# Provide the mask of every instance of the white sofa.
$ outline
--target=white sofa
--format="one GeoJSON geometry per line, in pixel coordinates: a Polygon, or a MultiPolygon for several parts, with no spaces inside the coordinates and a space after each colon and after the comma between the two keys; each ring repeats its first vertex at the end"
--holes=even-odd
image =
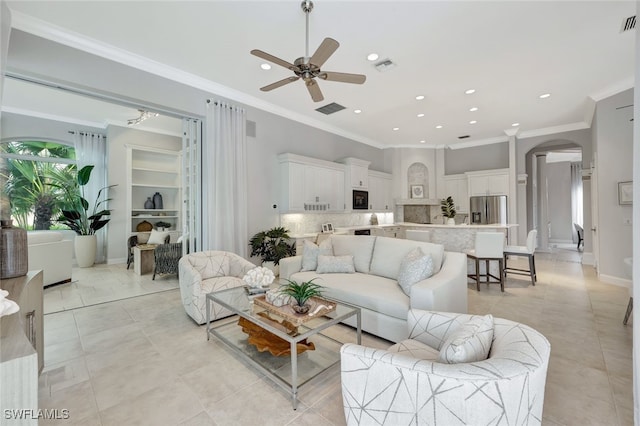
{"type": "MultiPolygon", "coordinates": [[[[391,341],[397,342],[407,338],[407,314],[411,308],[462,313],[467,313],[467,258],[463,253],[445,252],[442,245],[402,239],[370,236],[332,235],[331,240],[334,256],[353,255],[356,273],[342,273],[320,274],[315,271],[302,271],[302,256],[286,258],[280,261],[280,278],[295,280],[299,282],[315,279],[314,283],[325,287],[324,296],[361,307],[363,330],[391,341]],[[431,277],[414,284],[408,297],[396,282],[403,258],[416,247],[420,247],[425,254],[430,254],[434,262],[434,273],[431,277]]],[[[350,318],[344,322],[355,327],[355,318],[350,318]]]]}
{"type": "Polygon", "coordinates": [[[50,285],[70,282],[72,278],[72,268],[73,244],[71,240],[64,239],[64,233],[55,231],[29,231],[27,234],[28,250],[28,265],[30,270],[43,270],[43,284],[45,287],[50,285]]]}
{"type": "MultiPolygon", "coordinates": [[[[242,279],[247,272],[255,267],[255,265],[234,253],[222,251],[203,251],[185,255],[178,261],[179,285],[182,302],[186,312],[196,323],[201,324],[206,323],[206,297],[207,293],[245,285],[242,279]]],[[[232,315],[230,311],[217,304],[212,304],[212,320],[223,318],[232,315]]]]}
{"type": "Polygon", "coordinates": [[[542,421],[545,385],[551,345],[542,334],[526,325],[494,317],[493,337],[488,359],[466,363],[450,364],[436,361],[440,350],[448,337],[473,316],[469,315],[411,310],[408,319],[411,339],[386,350],[375,349],[348,343],[341,348],[341,377],[343,401],[347,425],[396,425],[400,424],[429,425],[540,425],[542,421]]]}

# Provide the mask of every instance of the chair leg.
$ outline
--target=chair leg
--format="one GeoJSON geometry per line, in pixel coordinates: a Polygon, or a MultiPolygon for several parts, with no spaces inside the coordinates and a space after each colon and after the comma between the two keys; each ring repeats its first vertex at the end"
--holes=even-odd
{"type": "Polygon", "coordinates": [[[504,283],[505,279],[504,274],[504,268],[503,259],[498,259],[499,266],[500,284],[501,288],[501,292],[504,292],[504,283]]]}
{"type": "Polygon", "coordinates": [[[490,265],[489,260],[486,260],[485,258],[485,266],[486,282],[488,288],[490,284],[490,265]]]}
{"type": "Polygon", "coordinates": [[[533,253],[531,256],[531,261],[533,268],[534,283],[535,282],[537,282],[537,273],[535,263],[535,256],[533,253]]]}
{"type": "Polygon", "coordinates": [[[632,311],[633,307],[633,297],[630,297],[626,311],[623,322],[624,325],[627,325],[629,317],[632,311]]]}
{"type": "Polygon", "coordinates": [[[153,275],[152,280],[155,280],[156,272],[155,268],[154,267],[154,271],[153,275]]]}
{"type": "Polygon", "coordinates": [[[534,264],[533,255],[529,255],[528,257],[529,263],[529,268],[531,279],[532,285],[535,286],[535,268],[534,264]]]}
{"type": "Polygon", "coordinates": [[[504,270],[504,276],[506,280],[507,274],[507,262],[508,256],[505,254],[503,254],[504,270]]]}
{"type": "Polygon", "coordinates": [[[480,291],[480,287],[479,272],[479,261],[476,257],[475,261],[476,277],[477,291],[480,291]]]}

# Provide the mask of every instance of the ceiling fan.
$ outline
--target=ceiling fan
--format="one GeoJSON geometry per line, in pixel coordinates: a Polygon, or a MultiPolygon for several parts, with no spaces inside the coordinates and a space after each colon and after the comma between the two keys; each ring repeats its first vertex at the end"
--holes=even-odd
{"type": "Polygon", "coordinates": [[[324,97],[316,80],[318,78],[329,81],[358,84],[363,84],[366,79],[366,75],[326,71],[322,71],[321,67],[327,60],[339,47],[339,43],[335,40],[331,38],[325,38],[313,55],[309,58],[309,15],[313,8],[313,2],[309,0],[305,0],[301,4],[302,9],[306,15],[306,43],[305,56],[296,59],[293,64],[274,56],[260,50],[254,49],[250,53],[256,56],[286,68],[293,72],[295,75],[260,88],[261,91],[267,92],[298,80],[302,78],[314,102],[322,101],[324,97]]]}

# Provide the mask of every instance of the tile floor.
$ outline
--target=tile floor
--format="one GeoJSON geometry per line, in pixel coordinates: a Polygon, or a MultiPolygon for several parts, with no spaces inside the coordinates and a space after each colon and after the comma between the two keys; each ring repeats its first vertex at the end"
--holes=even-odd
{"type": "MultiPolygon", "coordinates": [[[[205,329],[194,324],[182,310],[178,289],[45,315],[45,368],[40,380],[40,408],[69,409],[70,419],[59,424],[74,425],[344,425],[338,366],[301,389],[299,410],[293,411],[287,396],[270,381],[239,361],[217,340],[206,341],[205,329]]],[[[469,284],[469,312],[488,313],[528,324],[543,333],[550,340],[552,348],[546,388],[543,425],[633,425],[632,374],[632,319],[627,327],[621,324],[629,296],[626,289],[598,282],[592,268],[575,263],[577,252],[564,251],[536,256],[540,279],[535,287],[529,286],[526,277],[508,278],[506,293],[499,292],[499,286],[483,287],[479,293],[469,284]]],[[[362,344],[385,348],[389,342],[365,334],[362,344]]],[[[340,325],[335,333],[345,339],[352,339],[352,330],[340,325]]]]}

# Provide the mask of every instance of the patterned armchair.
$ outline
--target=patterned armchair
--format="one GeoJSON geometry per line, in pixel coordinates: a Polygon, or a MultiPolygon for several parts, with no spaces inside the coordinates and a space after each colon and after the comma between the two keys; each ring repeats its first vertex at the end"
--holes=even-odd
{"type": "Polygon", "coordinates": [[[154,255],[155,265],[152,280],[155,280],[156,274],[179,274],[178,263],[182,255],[182,243],[165,243],[157,246],[154,250],[154,255]]]}
{"type": "Polygon", "coordinates": [[[494,335],[488,360],[457,364],[446,364],[425,359],[425,353],[432,352],[437,355],[447,337],[473,315],[411,310],[408,316],[410,339],[393,346],[390,350],[379,350],[352,344],[345,344],[341,350],[342,394],[347,425],[389,424],[426,425],[541,425],[546,377],[551,345],[544,336],[528,326],[504,319],[494,318],[494,335]],[[426,351],[412,350],[422,345],[429,346],[426,351]]]}
{"type": "MultiPolygon", "coordinates": [[[[257,266],[234,253],[219,251],[206,251],[188,254],[182,257],[178,263],[179,273],[179,284],[182,301],[186,312],[196,323],[201,324],[206,323],[206,293],[244,285],[242,278],[249,270],[257,266]]],[[[223,318],[233,314],[217,304],[212,304],[212,320],[223,318]]]]}

